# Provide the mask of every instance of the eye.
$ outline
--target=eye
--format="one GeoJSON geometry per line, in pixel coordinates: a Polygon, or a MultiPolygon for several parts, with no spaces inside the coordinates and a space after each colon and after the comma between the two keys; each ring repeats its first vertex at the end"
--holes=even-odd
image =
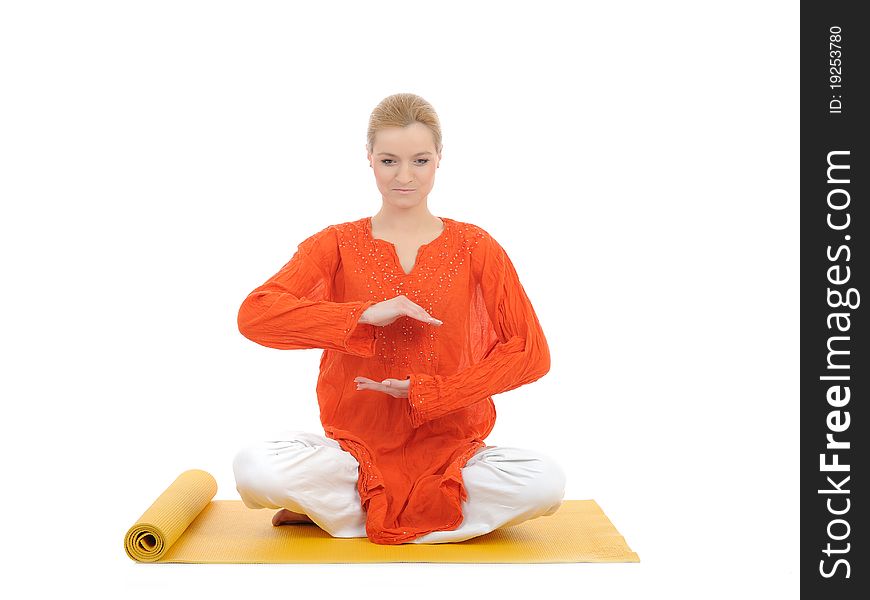
{"type": "MultiPolygon", "coordinates": [[[[381,159],[381,163],[388,166],[395,162],[393,159],[381,159]]],[[[429,159],[417,159],[417,161],[421,166],[424,165],[429,164],[427,163],[431,160],[429,159]]]]}

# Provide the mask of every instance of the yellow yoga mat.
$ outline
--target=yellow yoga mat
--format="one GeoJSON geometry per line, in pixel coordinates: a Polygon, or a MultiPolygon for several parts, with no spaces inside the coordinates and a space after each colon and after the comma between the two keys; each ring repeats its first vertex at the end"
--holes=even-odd
{"type": "Polygon", "coordinates": [[[639,562],[639,556],[631,549],[594,500],[566,500],[555,514],[540,517],[461,542],[426,544],[379,545],[364,538],[334,538],[314,524],[292,524],[273,527],[270,520],[276,509],[248,509],[240,500],[212,500],[218,489],[214,477],[204,470],[186,470],[165,490],[128,531],[125,537],[125,550],[131,559],[142,562],[200,563],[367,563],[378,562],[511,563],[621,562],[639,562]]]}

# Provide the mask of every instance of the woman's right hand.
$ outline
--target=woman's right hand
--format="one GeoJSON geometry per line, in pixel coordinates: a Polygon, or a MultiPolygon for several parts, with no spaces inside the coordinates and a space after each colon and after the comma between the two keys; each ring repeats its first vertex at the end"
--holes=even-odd
{"type": "Polygon", "coordinates": [[[380,302],[371,306],[364,311],[360,317],[359,322],[379,326],[389,325],[402,316],[407,316],[429,324],[440,326],[443,322],[436,319],[420,306],[402,294],[391,299],[380,302]]]}

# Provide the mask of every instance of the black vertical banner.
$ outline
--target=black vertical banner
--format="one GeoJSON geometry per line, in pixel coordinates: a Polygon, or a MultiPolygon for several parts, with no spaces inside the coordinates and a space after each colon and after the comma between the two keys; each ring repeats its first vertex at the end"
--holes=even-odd
{"type": "Polygon", "coordinates": [[[870,158],[866,113],[870,110],[870,99],[866,93],[870,67],[867,53],[870,23],[857,15],[864,2],[819,2],[801,3],[800,60],[800,121],[801,131],[800,170],[801,250],[800,313],[801,540],[801,591],[809,598],[849,599],[870,597],[870,567],[867,526],[870,474],[866,468],[870,435],[866,405],[870,400],[870,363],[866,350],[870,343],[864,297],[870,264],[868,253],[870,186],[870,158]]]}

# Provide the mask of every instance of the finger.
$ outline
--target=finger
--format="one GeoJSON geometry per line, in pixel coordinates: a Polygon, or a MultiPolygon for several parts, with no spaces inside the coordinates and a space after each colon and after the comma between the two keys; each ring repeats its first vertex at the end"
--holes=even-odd
{"type": "Polygon", "coordinates": [[[424,310],[422,310],[417,313],[409,315],[409,316],[423,322],[435,325],[441,325],[442,321],[431,316],[424,310]]]}
{"type": "Polygon", "coordinates": [[[424,322],[433,322],[433,324],[441,324],[441,321],[431,316],[423,307],[407,298],[406,298],[409,310],[406,314],[411,317],[424,322]]]}
{"type": "Polygon", "coordinates": [[[427,322],[438,325],[442,324],[442,321],[436,318],[431,315],[426,311],[421,309],[422,316],[421,321],[427,322]]]}
{"type": "Polygon", "coordinates": [[[364,389],[371,389],[371,385],[377,385],[377,382],[365,377],[359,376],[354,379],[357,390],[364,389]]]}

